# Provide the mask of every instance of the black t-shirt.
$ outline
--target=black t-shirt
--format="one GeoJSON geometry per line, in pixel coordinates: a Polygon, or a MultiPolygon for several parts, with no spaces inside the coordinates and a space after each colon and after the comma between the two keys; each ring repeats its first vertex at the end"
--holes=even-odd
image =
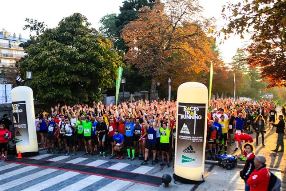
{"type": "Polygon", "coordinates": [[[101,134],[102,135],[107,133],[107,124],[106,126],[105,122],[98,122],[96,126],[96,131],[100,133],[98,134],[101,134]],[[100,131],[102,132],[99,132],[100,131]]]}

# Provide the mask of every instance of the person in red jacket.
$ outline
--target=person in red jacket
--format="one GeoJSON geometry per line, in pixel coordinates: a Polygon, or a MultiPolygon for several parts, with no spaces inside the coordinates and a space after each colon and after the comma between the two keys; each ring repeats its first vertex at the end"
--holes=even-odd
{"type": "Polygon", "coordinates": [[[269,182],[270,178],[270,173],[268,169],[266,167],[266,160],[264,156],[259,155],[255,157],[254,162],[255,169],[254,170],[250,175],[247,181],[248,186],[249,184],[250,190],[251,191],[267,191],[268,189],[269,182]]]}
{"type": "Polygon", "coordinates": [[[11,139],[11,132],[7,129],[5,129],[5,125],[4,124],[0,124],[0,153],[1,159],[6,160],[7,158],[8,141],[11,139]]]}

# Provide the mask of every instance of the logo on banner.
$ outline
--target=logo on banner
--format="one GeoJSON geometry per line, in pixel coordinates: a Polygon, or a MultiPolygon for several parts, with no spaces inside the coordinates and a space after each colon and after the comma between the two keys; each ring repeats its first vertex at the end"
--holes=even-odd
{"type": "Polygon", "coordinates": [[[182,159],[181,162],[183,163],[187,163],[195,161],[195,159],[190,157],[188,157],[184,155],[182,155],[182,159]]]}
{"type": "Polygon", "coordinates": [[[190,134],[190,132],[188,126],[184,123],[180,132],[182,134],[190,134]]]}
{"type": "Polygon", "coordinates": [[[193,148],[192,145],[190,145],[185,149],[182,151],[185,153],[196,153],[193,148]]]}

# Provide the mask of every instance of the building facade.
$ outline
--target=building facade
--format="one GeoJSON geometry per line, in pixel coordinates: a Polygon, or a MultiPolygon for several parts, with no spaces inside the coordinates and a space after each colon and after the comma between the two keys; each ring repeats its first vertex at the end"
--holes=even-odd
{"type": "Polygon", "coordinates": [[[0,31],[0,67],[15,67],[15,63],[25,55],[23,47],[18,46],[22,43],[26,42],[27,40],[22,38],[20,34],[18,37],[17,37],[15,33],[12,35],[6,31],[5,30],[1,30],[3,31],[0,31]]]}
{"type": "Polygon", "coordinates": [[[18,60],[19,60],[25,55],[24,50],[20,45],[20,44],[25,42],[28,41],[20,36],[22,35],[16,36],[15,32],[13,35],[5,30],[3,29],[0,33],[0,83],[11,83],[15,77],[16,73],[17,73],[15,65],[18,60]]]}

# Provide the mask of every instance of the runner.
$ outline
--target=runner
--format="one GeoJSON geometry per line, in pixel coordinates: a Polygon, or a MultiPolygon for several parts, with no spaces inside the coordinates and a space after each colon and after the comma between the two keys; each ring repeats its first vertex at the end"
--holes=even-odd
{"type": "Polygon", "coordinates": [[[228,132],[229,120],[224,118],[226,117],[223,115],[221,115],[220,120],[219,124],[220,122],[222,129],[222,134],[220,138],[220,149],[221,153],[223,151],[225,154],[227,151],[227,146],[228,136],[228,132]]]}
{"type": "Polygon", "coordinates": [[[161,166],[168,165],[166,166],[170,167],[170,158],[169,154],[170,146],[170,135],[171,131],[169,127],[168,126],[167,122],[163,122],[162,125],[162,127],[160,127],[160,146],[162,153],[162,161],[161,166]],[[166,155],[166,161],[164,160],[165,158],[166,155]]]}
{"type": "Polygon", "coordinates": [[[135,123],[134,130],[134,143],[135,149],[139,154],[139,160],[143,158],[143,154],[142,145],[143,144],[142,139],[140,141],[140,139],[142,135],[142,128],[143,130],[142,126],[139,121],[139,118],[137,118],[135,123]]]}
{"type": "Polygon", "coordinates": [[[113,149],[117,156],[116,158],[119,159],[123,159],[123,152],[122,152],[124,145],[124,136],[120,133],[119,133],[118,129],[115,129],[115,133],[113,137],[114,143],[114,149],[113,149]]]}
{"type": "Polygon", "coordinates": [[[87,118],[83,117],[82,118],[83,133],[84,139],[85,151],[85,155],[91,154],[93,150],[92,149],[91,130],[92,132],[92,123],[88,117],[87,118]]]}
{"type": "Polygon", "coordinates": [[[54,118],[51,118],[51,122],[50,120],[48,126],[47,141],[47,150],[48,148],[47,152],[50,153],[54,153],[55,138],[56,140],[55,134],[57,126],[57,125],[54,120],[54,118]]]}
{"type": "Polygon", "coordinates": [[[115,132],[117,129],[117,125],[112,115],[109,119],[109,124],[107,138],[107,145],[110,146],[111,154],[111,158],[115,157],[114,156],[114,142],[113,137],[115,133],[115,132]]]}
{"type": "Polygon", "coordinates": [[[149,151],[152,151],[153,155],[152,165],[156,164],[155,163],[156,157],[156,130],[154,128],[155,122],[153,122],[153,125],[151,122],[147,122],[145,119],[144,125],[145,123],[146,125],[145,129],[146,127],[145,134],[141,137],[145,137],[146,135],[145,150],[144,161],[140,164],[144,165],[148,164],[148,161],[149,151]]]}
{"type": "Polygon", "coordinates": [[[2,160],[7,160],[8,147],[8,143],[11,138],[11,132],[7,129],[6,129],[4,124],[0,124],[0,156],[2,160]]]}
{"type": "Polygon", "coordinates": [[[128,117],[127,116],[125,123],[125,145],[127,149],[127,154],[128,158],[126,159],[129,159],[134,160],[135,158],[134,140],[134,127],[135,125],[133,121],[128,117]],[[131,156],[131,151],[132,153],[132,159],[131,156]]]}
{"type": "Polygon", "coordinates": [[[107,126],[105,122],[103,121],[103,117],[101,116],[99,117],[98,118],[98,122],[96,126],[96,130],[98,139],[98,143],[100,154],[101,155],[105,157],[106,155],[105,144],[107,132],[107,126]]]}
{"type": "Polygon", "coordinates": [[[66,118],[64,123],[66,124],[63,127],[63,129],[61,129],[61,133],[62,133],[64,137],[66,153],[65,155],[69,155],[71,154],[71,150],[69,149],[73,148],[74,153],[75,152],[73,140],[73,129],[68,118],[66,118]]]}
{"type": "Polygon", "coordinates": [[[84,147],[84,132],[82,120],[83,121],[86,119],[84,118],[86,117],[82,116],[77,120],[76,125],[76,137],[77,147],[76,145],[77,151],[83,149],[84,147]]]}

